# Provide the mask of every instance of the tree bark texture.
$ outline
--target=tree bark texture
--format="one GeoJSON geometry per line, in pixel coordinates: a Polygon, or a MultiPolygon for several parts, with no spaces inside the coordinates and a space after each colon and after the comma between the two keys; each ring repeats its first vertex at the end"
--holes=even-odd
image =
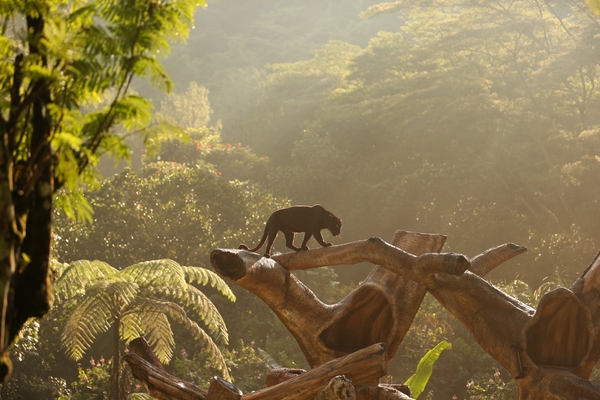
{"type": "MultiPolygon", "coordinates": [[[[49,267],[50,261],[52,198],[54,191],[50,138],[52,131],[52,120],[48,105],[52,102],[47,77],[32,78],[30,94],[25,96],[22,91],[24,79],[22,71],[23,55],[19,55],[15,57],[10,96],[10,110],[7,121],[0,115],[0,134],[2,143],[0,149],[0,234],[2,238],[0,246],[0,294],[2,312],[0,326],[0,381],[6,379],[10,373],[11,364],[6,351],[17,336],[24,323],[31,317],[41,317],[50,309],[52,302],[52,274],[49,267]],[[28,144],[29,162],[18,172],[15,164],[16,154],[16,140],[19,136],[18,129],[25,129],[19,126],[20,113],[31,112],[28,129],[31,128],[31,139],[28,144]],[[33,182],[28,189],[19,185],[21,181],[33,182]]],[[[26,22],[29,34],[28,51],[30,56],[38,56],[44,66],[47,62],[43,51],[44,13],[39,10],[36,16],[26,15],[26,22]]]]}

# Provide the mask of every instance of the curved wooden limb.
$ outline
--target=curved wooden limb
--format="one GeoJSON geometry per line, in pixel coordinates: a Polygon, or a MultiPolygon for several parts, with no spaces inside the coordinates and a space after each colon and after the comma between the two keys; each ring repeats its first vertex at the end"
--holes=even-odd
{"type": "Polygon", "coordinates": [[[519,362],[517,351],[513,348],[513,344],[520,344],[524,349],[522,330],[536,312],[533,308],[506,294],[473,273],[466,271],[461,277],[447,276],[437,276],[428,288],[431,294],[453,315],[466,327],[481,347],[495,359],[515,377],[521,375],[522,366],[519,362]]]}
{"type": "MultiPolygon", "coordinates": [[[[588,379],[600,357],[600,254],[570,289],[558,288],[544,295],[540,301],[536,310],[507,295],[468,270],[462,276],[436,275],[433,280],[425,282],[429,290],[470,332],[483,349],[504,366],[516,379],[520,400],[555,399],[600,399],[600,388],[590,383],[588,379]]],[[[489,265],[479,265],[480,259],[471,260],[474,271],[487,271],[490,264],[497,264],[495,255],[485,253],[480,256],[483,263],[487,258],[489,265]]],[[[496,249],[496,255],[509,255],[516,248],[496,249]]]]}
{"type": "Polygon", "coordinates": [[[524,379],[516,381],[519,388],[519,399],[536,400],[540,399],[559,400],[600,400],[600,387],[587,380],[578,377],[566,371],[562,371],[554,369],[548,369],[540,368],[529,374],[524,379]]]}
{"type": "Polygon", "coordinates": [[[444,254],[428,253],[418,256],[405,251],[398,247],[389,244],[379,238],[372,238],[308,251],[280,254],[271,257],[277,262],[289,270],[298,270],[346,264],[354,264],[362,262],[368,262],[379,265],[397,274],[417,282],[420,278],[431,274],[442,273],[460,275],[470,266],[470,262],[464,256],[452,253],[444,254]]]}
{"type": "Polygon", "coordinates": [[[463,256],[452,254],[438,254],[445,240],[445,236],[399,231],[394,238],[394,246],[376,238],[359,241],[343,245],[273,256],[269,259],[248,251],[232,249],[216,249],[211,254],[211,263],[217,272],[260,297],[277,315],[296,339],[312,368],[380,341],[387,343],[390,357],[395,353],[411,323],[425,293],[425,287],[414,282],[417,278],[421,279],[437,273],[462,273],[470,264],[463,256]],[[332,306],[323,304],[311,291],[291,274],[289,270],[315,268],[327,265],[337,265],[360,262],[379,262],[386,267],[376,267],[363,284],[344,299],[332,306]]]}
{"type": "Polygon", "coordinates": [[[484,276],[498,266],[507,261],[527,251],[527,248],[511,243],[507,243],[502,245],[492,248],[472,258],[469,270],[480,277],[484,276]]]}

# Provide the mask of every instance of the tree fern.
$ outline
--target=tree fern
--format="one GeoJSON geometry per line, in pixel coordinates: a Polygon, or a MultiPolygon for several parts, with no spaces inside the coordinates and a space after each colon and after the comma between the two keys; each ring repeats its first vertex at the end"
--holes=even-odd
{"type": "Polygon", "coordinates": [[[139,282],[141,286],[150,286],[177,285],[182,287],[187,285],[183,268],[175,261],[167,259],[162,259],[138,263],[127,267],[122,270],[120,274],[124,279],[139,282]]]}
{"type": "Polygon", "coordinates": [[[98,281],[106,281],[112,278],[118,271],[106,263],[99,261],[92,261],[83,260],[73,262],[66,267],[62,266],[63,270],[55,284],[55,295],[58,301],[63,301],[84,293],[86,288],[92,285],[98,281]]]}
{"type": "MultiPolygon", "coordinates": [[[[72,305],[61,335],[63,347],[70,358],[80,360],[100,334],[106,332],[112,327],[118,327],[120,341],[128,342],[137,337],[144,336],[162,363],[168,363],[172,358],[175,344],[170,321],[175,321],[185,327],[193,339],[208,352],[225,378],[229,378],[226,363],[216,343],[226,344],[228,340],[227,330],[221,315],[209,298],[191,283],[209,284],[232,301],[236,299],[224,281],[213,272],[197,267],[183,267],[173,260],[163,259],[137,263],[119,271],[104,262],[82,260],[67,264],[54,263],[55,270],[61,274],[56,283],[57,299],[72,305]],[[206,327],[208,333],[201,328],[199,321],[206,327]]],[[[115,352],[120,352],[119,342],[113,344],[115,352]]],[[[113,358],[120,359],[119,353],[114,353],[113,358]]]]}

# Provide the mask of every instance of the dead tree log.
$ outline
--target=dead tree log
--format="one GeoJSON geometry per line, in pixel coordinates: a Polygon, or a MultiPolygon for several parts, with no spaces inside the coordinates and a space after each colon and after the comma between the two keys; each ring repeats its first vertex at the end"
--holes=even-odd
{"type": "Polygon", "coordinates": [[[556,399],[569,400],[600,400],[600,388],[588,381],[594,367],[600,358],[600,252],[571,288],[559,288],[544,295],[535,309],[507,295],[488,283],[475,273],[467,271],[462,276],[437,275],[421,281],[441,304],[462,322],[481,346],[487,352],[508,370],[516,380],[520,400],[556,399]]]}
{"type": "MultiPolygon", "coordinates": [[[[232,384],[219,378],[212,378],[209,391],[175,377],[166,372],[160,363],[152,362],[157,359],[151,349],[147,346],[142,346],[146,341],[142,338],[138,338],[132,347],[132,351],[123,358],[129,365],[134,376],[142,382],[150,395],[158,399],[197,400],[223,400],[227,399],[256,400],[313,400],[320,392],[323,399],[336,399],[335,394],[340,395],[339,399],[345,399],[344,395],[349,394],[348,400],[354,399],[348,381],[353,386],[375,381],[386,373],[387,361],[387,353],[385,344],[381,343],[373,345],[344,357],[330,361],[305,373],[297,375],[281,383],[258,391],[243,395],[241,391],[232,384]],[[348,391],[338,390],[346,387],[348,391]],[[344,376],[343,381],[338,378],[344,376]]],[[[407,397],[399,397],[395,400],[409,399],[407,397]]]]}
{"type": "MultiPolygon", "coordinates": [[[[408,330],[426,292],[425,282],[431,282],[435,275],[460,275],[471,265],[464,256],[450,253],[440,255],[446,236],[399,231],[395,235],[391,245],[377,238],[313,250],[276,255],[269,259],[248,251],[229,249],[216,249],[211,254],[211,263],[220,274],[257,295],[272,309],[296,339],[312,368],[325,362],[361,349],[374,343],[383,342],[388,345],[388,358],[393,357],[408,330]],[[378,264],[364,282],[345,298],[335,305],[327,305],[322,302],[289,271],[353,263],[368,262],[378,264]]],[[[486,272],[523,251],[521,247],[509,244],[497,247],[475,258],[475,267],[481,271],[486,272]]]]}
{"type": "Polygon", "coordinates": [[[170,400],[174,399],[181,400],[206,400],[207,391],[204,389],[169,374],[162,367],[158,368],[154,365],[135,353],[128,353],[123,358],[128,364],[134,377],[141,381],[149,394],[154,398],[161,400],[170,400]]]}
{"type": "Polygon", "coordinates": [[[323,387],[327,385],[332,379],[339,375],[343,375],[355,385],[376,381],[380,377],[386,375],[387,357],[386,346],[381,343],[372,345],[344,357],[327,362],[316,368],[310,370],[305,373],[274,386],[242,396],[242,400],[304,400],[313,399],[323,387]]]}
{"type": "Polygon", "coordinates": [[[445,241],[445,236],[398,232],[393,241],[397,248],[377,238],[308,251],[277,255],[269,259],[248,251],[228,249],[216,249],[211,254],[211,263],[220,274],[257,295],[275,312],[296,339],[309,364],[313,368],[330,360],[346,355],[375,343],[384,342],[388,345],[388,357],[393,356],[410,326],[425,293],[425,287],[414,282],[416,275],[432,273],[460,273],[469,266],[468,260],[453,254],[427,254],[421,257],[416,255],[439,252],[445,241]],[[399,273],[377,266],[361,285],[336,305],[325,305],[303,284],[292,274],[291,270],[314,268],[328,265],[353,264],[365,261],[382,264],[399,273]]]}

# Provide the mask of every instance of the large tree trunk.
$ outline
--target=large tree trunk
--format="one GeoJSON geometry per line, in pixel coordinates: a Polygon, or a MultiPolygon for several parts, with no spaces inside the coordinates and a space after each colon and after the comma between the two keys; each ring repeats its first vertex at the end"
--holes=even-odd
{"type": "MultiPolygon", "coordinates": [[[[0,325],[0,382],[10,374],[11,366],[7,351],[26,321],[32,317],[41,317],[50,309],[52,301],[52,275],[50,269],[50,258],[52,199],[54,191],[50,138],[52,127],[51,114],[47,106],[52,101],[45,76],[31,80],[31,94],[24,99],[21,92],[23,82],[22,69],[23,55],[18,55],[15,59],[10,98],[11,106],[7,121],[0,116],[0,269],[0,298],[2,310],[0,325]],[[28,152],[29,158],[28,162],[21,161],[24,165],[15,166],[16,140],[23,129],[32,129],[28,152]],[[32,117],[26,127],[19,126],[19,114],[28,109],[32,117]],[[21,182],[28,182],[28,187],[19,186],[21,182]]],[[[46,65],[47,61],[41,48],[44,29],[43,11],[34,16],[26,15],[26,21],[29,34],[29,55],[38,55],[41,63],[46,65]]]]}

